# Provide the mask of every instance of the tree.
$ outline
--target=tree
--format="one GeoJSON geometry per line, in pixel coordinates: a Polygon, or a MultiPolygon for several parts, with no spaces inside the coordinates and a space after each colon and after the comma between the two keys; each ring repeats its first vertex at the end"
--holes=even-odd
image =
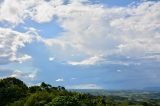
{"type": "Polygon", "coordinates": [[[42,91],[42,90],[40,86],[31,86],[30,88],[29,86],[29,91],[30,93],[34,93],[42,91]]]}
{"type": "Polygon", "coordinates": [[[25,102],[25,99],[21,99],[17,101],[13,101],[15,102],[9,104],[8,106],[23,106],[25,102]]]}
{"type": "Polygon", "coordinates": [[[0,82],[0,106],[4,106],[11,102],[15,101],[26,96],[27,94],[28,87],[20,80],[15,78],[9,77],[10,78],[1,79],[0,82]]]}
{"type": "Polygon", "coordinates": [[[113,106],[112,100],[113,101],[111,98],[112,97],[107,96],[106,99],[105,103],[106,101],[106,106],[113,106]]]}
{"type": "Polygon", "coordinates": [[[46,106],[80,106],[80,105],[77,98],[72,97],[68,96],[59,96],[55,98],[52,100],[53,101],[45,105],[46,106]]]}
{"type": "Polygon", "coordinates": [[[40,86],[42,89],[42,90],[46,90],[48,91],[53,87],[49,84],[45,84],[47,83],[42,82],[40,86]]]}
{"type": "Polygon", "coordinates": [[[52,99],[51,95],[47,92],[45,91],[41,91],[43,92],[38,92],[33,94],[29,96],[24,105],[25,106],[43,106],[51,101],[52,99]]]}
{"type": "Polygon", "coordinates": [[[56,88],[59,90],[65,90],[65,87],[59,86],[56,88]]]}
{"type": "Polygon", "coordinates": [[[128,101],[126,100],[124,101],[122,101],[120,105],[121,106],[128,106],[128,101]]]}
{"type": "Polygon", "coordinates": [[[20,80],[15,78],[16,77],[9,77],[7,78],[1,79],[0,82],[0,88],[6,88],[14,86],[17,86],[24,89],[24,90],[28,89],[28,88],[24,82],[20,80]]]}

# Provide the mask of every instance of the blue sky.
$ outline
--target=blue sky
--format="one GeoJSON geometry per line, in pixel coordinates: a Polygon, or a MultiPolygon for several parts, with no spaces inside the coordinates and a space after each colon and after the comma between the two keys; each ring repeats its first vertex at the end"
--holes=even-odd
{"type": "Polygon", "coordinates": [[[160,8],[160,2],[157,0],[146,1],[138,0],[46,0],[22,0],[3,0],[0,3],[0,78],[9,77],[16,77],[21,79],[29,85],[33,85],[38,84],[43,81],[56,86],[61,85],[67,88],[77,89],[142,89],[146,87],[155,87],[159,86],[160,82],[159,76],[160,72],[160,21],[159,23],[160,14],[158,11],[160,8]]]}

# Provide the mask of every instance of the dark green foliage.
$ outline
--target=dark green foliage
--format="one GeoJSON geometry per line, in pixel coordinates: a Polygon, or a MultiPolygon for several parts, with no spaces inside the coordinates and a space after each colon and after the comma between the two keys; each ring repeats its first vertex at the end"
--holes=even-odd
{"type": "Polygon", "coordinates": [[[40,86],[43,90],[49,90],[52,86],[49,84],[45,84],[47,83],[42,82],[40,86]]]}
{"type": "Polygon", "coordinates": [[[57,89],[60,90],[65,90],[65,88],[60,86],[58,86],[57,89]]]}
{"type": "Polygon", "coordinates": [[[19,99],[18,101],[14,101],[14,102],[9,104],[9,106],[23,106],[26,100],[24,99],[19,99]]]}
{"type": "Polygon", "coordinates": [[[42,90],[40,86],[32,86],[30,87],[29,88],[29,92],[32,93],[43,91],[42,90]]]}
{"type": "Polygon", "coordinates": [[[63,87],[62,86],[54,87],[49,84],[42,82],[40,86],[32,86],[28,88],[21,80],[14,78],[6,78],[0,80],[0,106],[160,106],[160,100],[158,99],[149,99],[137,101],[133,100],[132,99],[118,96],[94,96],[90,94],[87,94],[75,92],[70,92],[68,91],[63,87]]]}
{"type": "Polygon", "coordinates": [[[27,94],[28,87],[20,80],[15,78],[7,78],[5,79],[1,79],[0,82],[0,99],[1,103],[0,101],[0,106],[4,106],[9,103],[17,100],[26,96],[27,94]]]}
{"type": "Polygon", "coordinates": [[[23,83],[24,82],[20,80],[13,77],[8,77],[10,78],[1,79],[0,82],[0,88],[5,88],[14,86],[18,86],[18,87],[26,90],[28,87],[23,83]]]}
{"type": "Polygon", "coordinates": [[[52,98],[50,94],[49,93],[44,91],[45,92],[38,92],[30,95],[24,104],[24,106],[43,106],[49,102],[50,102],[52,98]]]}
{"type": "Polygon", "coordinates": [[[56,97],[49,103],[44,106],[80,106],[80,103],[79,103],[77,98],[68,96],[58,96],[56,97]]]}

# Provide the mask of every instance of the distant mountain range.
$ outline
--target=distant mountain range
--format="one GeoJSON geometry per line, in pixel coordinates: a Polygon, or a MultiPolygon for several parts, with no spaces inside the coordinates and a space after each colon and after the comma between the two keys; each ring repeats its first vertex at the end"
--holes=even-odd
{"type": "Polygon", "coordinates": [[[160,87],[147,87],[142,90],[153,91],[160,91],[160,87]]]}

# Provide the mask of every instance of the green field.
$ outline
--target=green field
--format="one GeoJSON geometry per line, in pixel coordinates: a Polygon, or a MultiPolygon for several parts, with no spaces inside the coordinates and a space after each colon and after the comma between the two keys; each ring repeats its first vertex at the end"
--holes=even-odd
{"type": "Polygon", "coordinates": [[[108,90],[100,89],[102,90],[96,89],[74,89],[70,91],[72,91],[79,92],[87,94],[88,93],[92,95],[99,96],[110,96],[117,99],[126,99],[130,101],[141,101],[154,100],[152,101],[156,100],[160,100],[160,91],[156,91],[142,90],[108,90]]]}

